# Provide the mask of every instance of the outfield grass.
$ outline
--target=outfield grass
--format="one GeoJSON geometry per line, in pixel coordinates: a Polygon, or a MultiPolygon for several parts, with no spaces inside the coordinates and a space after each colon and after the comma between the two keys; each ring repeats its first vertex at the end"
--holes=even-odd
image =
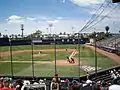
{"type": "MultiPolygon", "coordinates": [[[[14,51],[23,50],[30,50],[31,48],[31,46],[29,45],[23,45],[21,46],[12,46],[12,50],[14,51]]],[[[33,49],[34,47],[34,50],[43,49],[53,49],[54,47],[54,45],[34,45],[33,49]]],[[[76,45],[74,45],[70,44],[72,45],[67,44],[65,45],[56,45],[56,48],[63,49],[67,48],[72,49],[73,49],[78,46],[76,45]]],[[[1,52],[5,52],[10,50],[10,46],[1,46],[0,49],[1,52]]]]}
{"type": "MultiPolygon", "coordinates": [[[[94,51],[91,50],[91,49],[84,47],[83,49],[83,45],[81,45],[80,54],[80,60],[86,63],[84,64],[87,65],[95,67],[94,51]]],[[[29,76],[33,75],[32,74],[32,69],[31,64],[25,63],[15,63],[13,64],[14,68],[14,75],[29,76]]],[[[35,64],[35,75],[38,76],[53,76],[54,72],[54,65],[46,64],[35,64]]],[[[57,66],[58,74],[59,72],[60,76],[77,76],[78,74],[78,66],[57,66]]],[[[98,67],[101,67],[103,69],[112,67],[117,65],[118,64],[109,58],[99,53],[97,53],[98,61],[98,67]]],[[[30,61],[31,63],[31,52],[21,52],[23,53],[18,53],[13,55],[13,61],[30,61]]],[[[42,57],[34,57],[34,60],[37,61],[54,61],[54,52],[42,52],[42,54],[46,54],[46,56],[42,57]]],[[[10,63],[0,63],[0,73],[7,75],[11,73],[10,68],[10,63]]],[[[59,60],[63,59],[66,60],[66,57],[70,55],[72,53],[64,52],[57,52],[56,55],[57,55],[56,59],[59,60]]],[[[53,49],[53,45],[34,45],[34,50],[36,50],[53,49]]],[[[31,46],[29,45],[23,46],[13,46],[13,51],[24,50],[30,50],[31,48],[31,46]]],[[[56,45],[56,48],[59,49],[73,49],[78,46],[76,45],[56,45]]],[[[3,52],[9,51],[9,46],[3,46],[5,47],[0,47],[0,51],[3,52]]],[[[10,56],[5,56],[7,57],[1,57],[0,60],[10,60],[10,56]]],[[[84,75],[85,73],[82,69],[81,71],[81,75],[84,75]]],[[[78,53],[75,57],[77,59],[78,57],[78,53]]],[[[34,52],[34,54],[36,54],[39,52],[34,52]]]]}

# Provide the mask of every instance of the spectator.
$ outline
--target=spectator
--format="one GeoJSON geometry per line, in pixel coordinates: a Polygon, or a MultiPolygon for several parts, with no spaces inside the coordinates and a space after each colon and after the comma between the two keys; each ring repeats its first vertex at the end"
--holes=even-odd
{"type": "Polygon", "coordinates": [[[58,74],[55,74],[54,79],[53,77],[52,82],[59,83],[60,83],[60,77],[59,79],[58,74]]]}
{"type": "MultiPolygon", "coordinates": [[[[115,72],[111,71],[111,77],[112,79],[116,79],[117,77],[115,74],[115,72]]],[[[115,70],[114,69],[114,71],[115,71],[115,70]]]]}
{"type": "Polygon", "coordinates": [[[104,82],[104,81],[100,84],[103,84],[101,86],[101,90],[108,90],[107,83],[104,82]]]}
{"type": "Polygon", "coordinates": [[[80,84],[78,81],[74,80],[72,81],[71,90],[79,90],[81,85],[80,84]]]}
{"type": "Polygon", "coordinates": [[[21,89],[23,85],[23,80],[19,79],[15,82],[15,88],[16,86],[17,90],[21,90],[21,89]]]}
{"type": "Polygon", "coordinates": [[[59,79],[58,74],[55,74],[55,75],[52,80],[52,90],[59,90],[60,86],[59,88],[60,82],[60,77],[59,79]]]}
{"type": "Polygon", "coordinates": [[[4,78],[3,83],[4,87],[0,90],[13,90],[13,88],[10,88],[10,78],[4,78]]]}
{"type": "Polygon", "coordinates": [[[0,78],[0,88],[3,88],[3,78],[0,78]]]}
{"type": "Polygon", "coordinates": [[[109,88],[109,90],[120,90],[120,85],[111,85],[109,88]]]}
{"type": "Polygon", "coordinates": [[[88,80],[90,75],[89,72],[86,72],[87,73],[86,76],[88,80]]]}

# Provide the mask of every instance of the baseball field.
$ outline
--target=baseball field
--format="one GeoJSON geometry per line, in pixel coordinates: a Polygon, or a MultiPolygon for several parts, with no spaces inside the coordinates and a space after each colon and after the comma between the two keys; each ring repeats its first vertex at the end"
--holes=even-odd
{"type": "MultiPolygon", "coordinates": [[[[72,44],[70,45],[56,45],[56,59],[57,71],[59,75],[60,76],[64,76],[68,77],[79,76],[78,71],[80,68],[80,73],[81,75],[85,75],[86,73],[86,71],[91,72],[95,70],[95,55],[94,50],[89,47],[88,47],[85,45],[80,45],[80,66],[78,66],[78,55],[78,45],[72,44]],[[71,63],[67,62],[67,57],[72,57],[75,61],[75,63],[71,63]],[[74,54],[74,55],[71,54],[75,53],[74,54]]],[[[54,74],[55,59],[54,50],[54,45],[34,45],[33,48],[33,54],[34,66],[34,70],[35,76],[47,76],[47,77],[55,75],[54,74]]],[[[24,45],[20,46],[12,46],[12,52],[13,70],[13,74],[16,76],[32,76],[32,53],[31,46],[29,45],[24,45]]],[[[11,64],[10,47],[8,46],[0,46],[0,75],[11,75],[11,64]]],[[[118,65],[118,63],[114,60],[108,56],[103,53],[97,52],[98,70],[102,70],[108,68],[118,65]]]]}

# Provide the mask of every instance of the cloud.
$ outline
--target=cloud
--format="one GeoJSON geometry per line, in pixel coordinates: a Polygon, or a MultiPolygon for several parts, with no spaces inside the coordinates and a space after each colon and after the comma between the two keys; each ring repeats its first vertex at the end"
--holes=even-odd
{"type": "MultiPolygon", "coordinates": [[[[47,19],[46,21],[42,21],[38,23],[37,21],[37,23],[33,21],[29,22],[27,21],[25,17],[18,16],[20,17],[19,19],[24,21],[24,35],[27,35],[34,32],[39,29],[40,30],[44,33],[50,33],[49,30],[49,29],[47,30],[46,28],[49,28],[49,23],[52,23],[53,25],[52,29],[52,33],[56,33],[63,32],[69,33],[73,31],[73,30],[71,29],[73,25],[75,27],[74,31],[78,31],[80,28],[80,26],[84,24],[82,20],[65,20],[59,17],[56,17],[56,19],[47,19]]],[[[22,23],[12,23],[6,24],[6,22],[2,23],[0,23],[0,28],[1,32],[5,34],[5,31],[3,30],[7,30],[7,33],[10,34],[21,34],[20,25],[22,23]]],[[[30,20],[34,20],[32,19],[30,18],[30,20]]],[[[29,19],[28,16],[27,19],[29,19]]]]}
{"type": "Polygon", "coordinates": [[[31,21],[35,21],[37,19],[35,18],[27,17],[26,19],[31,21]]]}
{"type": "Polygon", "coordinates": [[[59,20],[48,20],[47,22],[50,24],[55,24],[59,22],[59,20]]]}
{"type": "Polygon", "coordinates": [[[10,24],[11,23],[23,23],[24,21],[23,22],[23,17],[17,16],[18,15],[13,15],[9,17],[7,18],[9,19],[5,19],[8,21],[6,22],[10,24]]]}
{"type": "Polygon", "coordinates": [[[13,19],[14,20],[21,19],[21,17],[16,15],[13,15],[8,18],[9,19],[13,19]]]}
{"type": "Polygon", "coordinates": [[[67,1],[65,0],[60,1],[63,3],[64,3],[67,1]]]}
{"type": "MultiPolygon", "coordinates": [[[[108,17],[106,17],[101,21],[91,28],[87,30],[89,31],[92,30],[94,30],[95,27],[97,31],[98,28],[100,31],[105,31],[104,27],[106,26],[110,26],[110,32],[114,32],[114,33],[118,32],[118,30],[120,27],[119,22],[120,24],[120,19],[119,21],[120,15],[120,10],[119,12],[120,7],[115,9],[114,9],[112,13],[108,15],[107,16],[108,17]]],[[[110,7],[109,9],[106,9],[104,13],[99,17],[99,19],[105,16],[106,16],[106,14],[110,12],[111,11],[110,7]]],[[[92,24],[93,26],[95,22],[98,22],[96,21],[92,24]]]]}
{"type": "Polygon", "coordinates": [[[80,6],[87,6],[100,4],[104,2],[104,0],[72,0],[73,3],[80,6]]]}
{"type": "Polygon", "coordinates": [[[14,15],[12,15],[7,18],[9,19],[6,19],[7,23],[9,24],[14,23],[12,24],[17,24],[18,22],[18,24],[22,23],[31,22],[29,21],[36,22],[36,18],[30,17],[25,17],[14,15]]]}
{"type": "Polygon", "coordinates": [[[58,20],[62,20],[64,18],[62,17],[57,17],[58,20]]]}

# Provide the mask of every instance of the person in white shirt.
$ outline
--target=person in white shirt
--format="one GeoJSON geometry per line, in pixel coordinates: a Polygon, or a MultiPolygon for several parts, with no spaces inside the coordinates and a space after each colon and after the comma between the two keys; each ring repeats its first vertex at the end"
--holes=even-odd
{"type": "Polygon", "coordinates": [[[120,90],[120,85],[111,85],[109,88],[109,90],[120,90]]]}

